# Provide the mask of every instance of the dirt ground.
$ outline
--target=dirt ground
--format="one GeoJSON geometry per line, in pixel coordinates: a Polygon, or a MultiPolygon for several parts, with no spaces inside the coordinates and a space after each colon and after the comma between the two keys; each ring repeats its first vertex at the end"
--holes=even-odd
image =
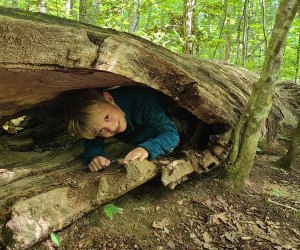
{"type": "MultiPolygon", "coordinates": [[[[121,213],[115,214],[111,220],[103,213],[103,206],[78,220],[68,227],[57,233],[62,241],[59,249],[71,250],[80,249],[215,249],[300,249],[300,154],[293,165],[293,169],[289,172],[273,167],[272,163],[279,156],[263,154],[258,154],[256,158],[250,177],[245,186],[244,190],[238,195],[223,192],[218,177],[221,170],[216,170],[204,176],[193,176],[187,181],[181,184],[173,190],[166,189],[157,178],[143,185],[115,200],[111,203],[121,208],[121,213]]],[[[56,249],[52,241],[49,239],[37,245],[32,249],[56,249]]]]}

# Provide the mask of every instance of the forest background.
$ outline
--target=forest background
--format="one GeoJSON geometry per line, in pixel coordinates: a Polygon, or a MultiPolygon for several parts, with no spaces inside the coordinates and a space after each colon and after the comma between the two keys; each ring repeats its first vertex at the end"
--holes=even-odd
{"type": "MultiPolygon", "coordinates": [[[[246,68],[254,72],[260,73],[268,41],[270,37],[279,1],[275,0],[168,0],[112,0],[108,1],[94,0],[51,0],[47,1],[19,0],[0,0],[0,5],[8,7],[18,8],[25,11],[46,13],[68,19],[76,20],[105,28],[110,28],[135,34],[176,52],[193,54],[197,57],[220,60],[246,68]]],[[[279,79],[293,79],[297,84],[299,75],[300,31],[300,13],[295,19],[288,35],[284,50],[284,54],[280,72],[279,79]]]]}

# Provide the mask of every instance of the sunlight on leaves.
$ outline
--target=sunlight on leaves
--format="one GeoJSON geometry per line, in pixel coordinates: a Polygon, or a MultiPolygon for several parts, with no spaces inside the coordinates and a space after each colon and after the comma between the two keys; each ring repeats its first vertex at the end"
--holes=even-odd
{"type": "Polygon", "coordinates": [[[55,245],[59,247],[61,243],[61,240],[59,235],[54,233],[51,233],[50,235],[51,239],[54,243],[55,245]]]}
{"type": "Polygon", "coordinates": [[[121,210],[121,209],[113,204],[107,204],[104,208],[103,210],[104,212],[109,218],[111,220],[113,219],[113,215],[120,212],[121,210]]]}
{"type": "Polygon", "coordinates": [[[5,123],[2,127],[6,132],[10,134],[14,134],[23,129],[25,129],[20,125],[22,125],[22,121],[23,123],[27,118],[27,116],[25,115],[17,118],[11,119],[10,120],[5,122],[5,123]]]}

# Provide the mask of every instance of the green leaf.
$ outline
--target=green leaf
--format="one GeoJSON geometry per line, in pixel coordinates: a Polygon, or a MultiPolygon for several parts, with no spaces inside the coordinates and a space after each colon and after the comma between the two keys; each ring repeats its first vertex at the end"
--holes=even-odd
{"type": "Polygon", "coordinates": [[[280,191],[276,190],[273,189],[272,192],[272,194],[278,198],[280,197],[280,191]]]}
{"type": "Polygon", "coordinates": [[[120,212],[120,208],[118,207],[113,204],[107,204],[104,208],[104,212],[111,220],[113,219],[113,215],[116,213],[119,213],[120,212]]]}
{"type": "Polygon", "coordinates": [[[262,149],[258,147],[256,147],[256,152],[262,152],[262,149]]]}
{"type": "Polygon", "coordinates": [[[55,245],[59,247],[61,243],[61,240],[59,235],[54,233],[51,233],[50,235],[51,239],[55,244],[55,245]]]}

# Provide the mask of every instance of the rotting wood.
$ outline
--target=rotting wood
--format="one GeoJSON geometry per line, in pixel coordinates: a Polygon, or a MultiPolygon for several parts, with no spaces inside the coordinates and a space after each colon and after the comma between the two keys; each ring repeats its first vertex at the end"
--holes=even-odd
{"type": "MultiPolygon", "coordinates": [[[[157,90],[168,96],[200,120],[212,126],[216,124],[223,127],[222,132],[211,136],[207,148],[203,152],[187,150],[187,159],[177,159],[177,163],[166,160],[167,168],[163,169],[162,179],[164,184],[172,188],[187,177],[193,171],[200,173],[206,172],[225,162],[231,146],[232,129],[241,113],[258,76],[248,71],[220,61],[201,60],[191,56],[177,54],[163,48],[143,39],[120,32],[98,28],[71,21],[67,21],[47,15],[31,14],[0,8],[0,94],[0,116],[6,116],[53,98],[62,92],[67,90],[96,87],[125,86],[129,84],[141,84],[157,90]],[[168,171],[174,165],[178,166],[178,170],[168,171]],[[178,171],[185,166],[184,172],[178,171]],[[39,22],[35,21],[38,16],[39,22]]],[[[1,198],[1,215],[4,217],[10,214],[11,207],[14,203],[14,216],[20,211],[19,217],[24,219],[32,207],[28,206],[24,211],[19,205],[28,200],[42,199],[49,194],[53,195],[60,190],[66,197],[81,201],[88,194],[76,191],[89,191],[93,194],[87,201],[89,208],[85,210],[86,203],[81,206],[82,211],[87,211],[100,204],[108,197],[101,195],[106,192],[107,196],[112,182],[116,192],[120,196],[120,186],[101,173],[91,173],[84,171],[77,157],[82,149],[80,146],[73,148],[74,152],[65,150],[50,152],[29,152],[35,155],[35,159],[28,159],[28,152],[16,152],[8,151],[0,145],[1,169],[2,179],[0,185],[5,192],[1,198]],[[21,162],[17,157],[23,157],[21,162]]],[[[21,248],[45,237],[50,230],[56,230],[58,224],[49,217],[49,225],[57,225],[44,231],[43,221],[37,227],[37,238],[26,241],[26,228],[23,228],[25,236],[13,222],[13,216],[10,223],[12,236],[16,241],[12,244],[21,248]]],[[[274,98],[275,108],[269,119],[269,123],[275,120],[279,123],[286,118],[280,111],[287,113],[286,117],[294,115],[286,105],[280,91],[274,98]]],[[[72,216],[64,219],[64,223],[59,224],[60,229],[86,212],[71,210],[72,216]]],[[[110,176],[126,176],[125,168],[116,169],[110,176]]],[[[139,184],[138,176],[144,173],[128,169],[134,180],[139,184]]],[[[65,204],[66,208],[72,207],[72,200],[67,200],[65,204]]],[[[28,149],[32,146],[28,141],[28,149]]],[[[112,148],[112,154],[117,150],[112,148]]],[[[15,143],[11,147],[19,146],[15,143]]],[[[113,194],[109,199],[114,199],[113,194]]],[[[268,132],[271,126],[267,126],[268,132]]],[[[126,184],[123,189],[127,190],[126,184]]]]}
{"type": "Polygon", "coordinates": [[[32,245],[38,241],[48,236],[50,232],[58,230],[68,225],[73,221],[96,207],[117,197],[142,184],[156,176],[159,171],[155,164],[149,161],[143,162],[136,161],[129,163],[126,167],[128,172],[116,171],[113,168],[109,171],[105,171],[94,175],[93,181],[84,180],[72,187],[57,188],[32,197],[28,199],[20,201],[13,205],[12,210],[11,219],[6,225],[5,231],[10,239],[9,245],[10,249],[24,249],[32,245]]]}

